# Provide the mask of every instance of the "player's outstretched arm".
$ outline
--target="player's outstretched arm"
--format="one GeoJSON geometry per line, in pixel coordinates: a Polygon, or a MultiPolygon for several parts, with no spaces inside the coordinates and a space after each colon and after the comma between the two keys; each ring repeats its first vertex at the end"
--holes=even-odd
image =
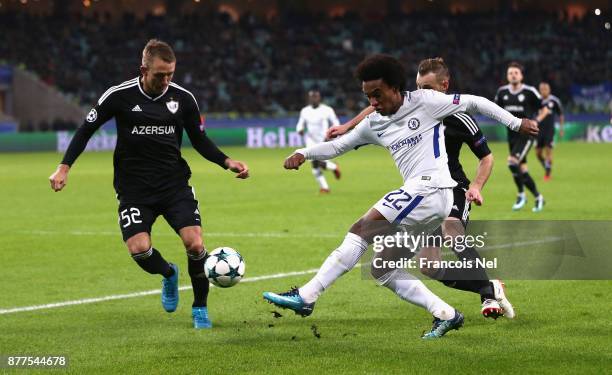
{"type": "Polygon", "coordinates": [[[206,134],[205,131],[200,131],[199,126],[195,126],[185,127],[193,147],[201,156],[210,161],[215,163],[225,169],[228,169],[235,173],[237,173],[236,178],[245,179],[249,177],[249,170],[247,165],[243,162],[231,159],[221,151],[206,134]]]}
{"type": "Polygon", "coordinates": [[[320,143],[313,146],[296,150],[295,152],[284,161],[284,169],[298,169],[301,164],[306,160],[325,160],[332,159],[360,146],[376,143],[376,139],[371,132],[368,119],[366,118],[356,127],[354,131],[343,137],[337,138],[329,142],[320,143]]]}
{"type": "Polygon", "coordinates": [[[89,140],[96,131],[114,115],[113,104],[115,97],[111,94],[107,95],[106,92],[98,101],[96,105],[90,110],[82,124],[75,133],[66,151],[62,161],[53,174],[49,178],[52,189],[56,192],[60,191],[66,186],[68,174],[72,165],[80,155],[84,151],[89,140]]]}
{"type": "Polygon", "coordinates": [[[206,132],[200,129],[201,118],[199,109],[194,97],[192,101],[188,99],[186,103],[187,107],[184,113],[185,129],[194,149],[202,156],[206,159],[220,166],[225,169],[229,169],[236,174],[236,178],[245,179],[249,177],[249,170],[247,165],[243,162],[231,159],[219,149],[213,141],[207,136],[206,132]]]}
{"type": "Polygon", "coordinates": [[[538,134],[538,127],[535,121],[528,119],[520,119],[514,116],[509,112],[487,99],[483,97],[472,95],[462,95],[458,94],[452,95],[448,95],[437,92],[433,90],[420,90],[425,106],[433,117],[440,120],[446,117],[454,114],[463,112],[474,113],[479,113],[503,124],[511,130],[525,134],[534,136],[538,134]]]}
{"type": "Polygon", "coordinates": [[[360,123],[368,115],[374,112],[374,108],[372,106],[368,106],[368,107],[361,111],[357,116],[350,120],[346,123],[341,125],[336,125],[329,128],[326,133],[326,139],[333,139],[342,135],[346,133],[352,129],[360,123]]]}

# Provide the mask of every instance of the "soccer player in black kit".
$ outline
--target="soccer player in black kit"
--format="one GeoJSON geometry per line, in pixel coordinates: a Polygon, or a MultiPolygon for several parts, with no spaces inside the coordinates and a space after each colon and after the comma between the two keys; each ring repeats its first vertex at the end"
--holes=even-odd
{"type": "Polygon", "coordinates": [[[551,177],[552,165],[552,150],[554,145],[555,125],[555,116],[559,116],[559,134],[562,138],[564,130],[564,118],[563,107],[560,100],[556,96],[551,94],[551,90],[550,85],[546,82],[539,83],[539,89],[542,99],[542,104],[547,110],[547,114],[540,123],[540,131],[537,138],[536,153],[538,159],[545,169],[544,181],[549,181],[551,177]]]}
{"type": "MultiPolygon", "coordinates": [[[[539,92],[533,87],[522,83],[523,79],[522,66],[515,62],[511,62],[507,68],[507,79],[510,84],[500,87],[497,91],[494,101],[499,105],[517,117],[534,119],[539,123],[546,115],[539,92]]],[[[508,140],[510,152],[508,159],[508,165],[518,190],[517,200],[512,207],[513,211],[522,209],[527,202],[524,190],[525,185],[535,198],[535,205],[531,211],[538,212],[542,210],[545,202],[528,170],[527,161],[527,154],[535,142],[535,137],[508,131],[508,140]]]]}
{"type": "Polygon", "coordinates": [[[247,165],[229,158],[214,144],[200,128],[200,111],[195,97],[187,90],[172,82],[176,61],[172,48],[164,42],[152,39],[145,46],[142,56],[141,76],[112,87],[105,92],[88,114],[82,126],[77,130],[58,168],[50,177],[52,190],[59,191],[65,187],[69,170],[95,131],[114,116],[117,126],[117,142],[114,153],[114,185],[119,203],[119,223],[123,238],[132,257],[143,270],[149,273],[162,275],[162,306],[168,312],[176,311],[179,299],[178,284],[178,267],[174,264],[167,262],[151,243],[151,228],[157,217],[161,214],[181,238],[187,253],[189,274],[193,288],[194,299],[192,313],[194,329],[211,328],[212,324],[208,316],[207,303],[209,283],[204,274],[204,264],[207,254],[202,241],[201,221],[198,203],[192,188],[188,184],[191,172],[180,151],[184,129],[195,150],[208,160],[236,173],[236,177],[244,179],[250,175],[247,165]]]}
{"type": "MultiPolygon", "coordinates": [[[[448,157],[448,163],[451,176],[458,184],[453,190],[454,197],[453,206],[448,218],[441,226],[444,236],[457,236],[464,235],[472,202],[481,205],[483,201],[481,191],[491,173],[493,165],[493,157],[482,132],[473,118],[465,113],[447,117],[443,120],[445,145],[448,157]],[[468,145],[473,153],[480,161],[476,177],[473,182],[468,179],[459,161],[460,151],[464,143],[468,145]]],[[[480,295],[482,304],[481,313],[486,317],[496,318],[502,315],[514,319],[515,313],[512,305],[506,297],[503,283],[498,280],[489,280],[485,270],[477,268],[469,271],[464,269],[421,269],[422,273],[452,288],[473,292],[480,295]]],[[[446,93],[450,83],[450,73],[442,58],[429,58],[421,61],[418,67],[417,89],[431,89],[446,93]]],[[[359,115],[343,125],[331,127],[327,133],[328,138],[339,136],[353,128],[366,116],[374,111],[373,107],[367,107],[359,115]]],[[[419,256],[431,260],[441,260],[440,248],[422,248],[419,256]]],[[[455,252],[458,258],[472,260],[480,257],[473,247],[455,252]]],[[[520,132],[527,134],[537,134],[537,126],[533,122],[521,126],[520,132]]]]}

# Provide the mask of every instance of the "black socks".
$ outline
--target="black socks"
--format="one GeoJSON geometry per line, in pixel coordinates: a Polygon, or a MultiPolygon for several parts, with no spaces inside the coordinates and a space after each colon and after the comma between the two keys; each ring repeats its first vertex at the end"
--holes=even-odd
{"type": "Polygon", "coordinates": [[[461,269],[453,268],[444,269],[436,279],[445,285],[452,288],[480,294],[482,303],[486,299],[494,299],[494,292],[485,269],[480,267],[476,268],[475,263],[476,259],[480,259],[478,252],[473,248],[467,248],[461,252],[455,252],[459,259],[471,261],[473,268],[465,268],[461,269]]]}
{"type": "Polygon", "coordinates": [[[133,254],[132,253],[132,257],[141,268],[145,271],[151,274],[159,274],[165,277],[170,277],[174,274],[174,270],[170,267],[169,263],[165,260],[157,250],[153,248],[141,253],[133,254]]]}
{"type": "Polygon", "coordinates": [[[194,254],[187,251],[188,263],[188,272],[190,276],[193,289],[194,298],[193,307],[207,307],[207,299],[209,291],[209,282],[204,273],[204,265],[205,261],[208,256],[207,252],[205,250],[199,254],[194,254]]]}
{"type": "Polygon", "coordinates": [[[540,195],[535,183],[531,176],[530,177],[529,172],[523,172],[522,175],[523,180],[524,184],[527,188],[534,196],[534,197],[538,197],[540,195]]]}
{"type": "Polygon", "coordinates": [[[519,165],[513,164],[509,164],[508,167],[509,168],[511,172],[519,193],[523,193],[524,189],[523,175],[521,174],[519,165]]]}

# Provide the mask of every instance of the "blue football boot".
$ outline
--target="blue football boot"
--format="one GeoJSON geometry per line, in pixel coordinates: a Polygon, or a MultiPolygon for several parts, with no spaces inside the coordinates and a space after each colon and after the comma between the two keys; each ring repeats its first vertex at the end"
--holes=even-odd
{"type": "Polygon", "coordinates": [[[442,320],[438,318],[434,318],[433,323],[432,329],[427,333],[423,334],[422,339],[435,339],[443,337],[447,332],[454,329],[457,330],[464,325],[464,318],[463,314],[456,310],[455,311],[455,315],[452,319],[448,320],[442,320]]]}
{"type": "Polygon", "coordinates": [[[207,329],[212,328],[212,323],[208,316],[208,312],[207,307],[192,307],[192,312],[193,324],[195,329],[207,329]]]}
{"type": "Polygon", "coordinates": [[[314,307],[314,303],[306,303],[299,294],[299,291],[297,287],[293,287],[290,291],[283,293],[278,294],[270,292],[264,292],[263,295],[264,299],[273,304],[279,307],[292,310],[297,314],[303,317],[311,315],[313,311],[314,307]]]}
{"type": "Polygon", "coordinates": [[[162,283],[162,287],[161,300],[163,308],[167,312],[174,312],[177,308],[179,300],[178,280],[179,274],[178,266],[172,263],[169,263],[170,267],[173,267],[174,273],[171,277],[163,278],[162,283]]]}

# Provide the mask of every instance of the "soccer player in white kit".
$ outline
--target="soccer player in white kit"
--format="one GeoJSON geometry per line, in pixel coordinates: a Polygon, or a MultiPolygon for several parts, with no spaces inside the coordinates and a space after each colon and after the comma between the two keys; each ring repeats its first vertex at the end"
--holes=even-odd
{"type": "MultiPolygon", "coordinates": [[[[296,169],[307,160],[326,160],[366,144],[379,145],[388,149],[403,177],[404,185],[398,189],[388,193],[351,227],[341,245],[330,254],[314,277],[303,286],[280,294],[265,292],[263,298],[281,307],[291,309],[303,316],[309,316],[319,295],[342,275],[353,268],[377,235],[395,233],[398,227],[412,235],[432,233],[450,213],[453,200],[452,188],[456,185],[448,170],[441,120],[450,115],[463,112],[478,112],[494,119],[516,131],[523,125],[537,127],[531,120],[517,118],[485,98],[469,95],[447,95],[431,90],[418,90],[405,93],[406,74],[400,62],[393,57],[385,55],[374,55],[361,62],[356,71],[356,75],[362,83],[362,89],[376,112],[369,115],[351,132],[332,141],[298,150],[285,161],[285,169],[296,169]]],[[[403,299],[428,310],[434,317],[433,327],[422,338],[439,338],[452,329],[457,329],[463,325],[463,315],[430,291],[423,283],[400,268],[376,267],[376,260],[386,255],[384,251],[374,255],[372,274],[377,281],[403,299]]]]}
{"type": "MultiPolygon", "coordinates": [[[[333,109],[329,106],[321,102],[321,93],[317,90],[313,89],[308,92],[308,97],[309,105],[305,107],[300,111],[300,116],[296,128],[297,132],[304,137],[306,147],[311,147],[325,141],[327,129],[332,126],[339,125],[339,121],[333,109]]],[[[329,186],[323,173],[323,170],[329,170],[333,172],[336,179],[339,179],[341,175],[340,170],[337,164],[328,160],[312,160],[312,172],[320,187],[320,193],[324,194],[330,192],[329,186]]]]}

